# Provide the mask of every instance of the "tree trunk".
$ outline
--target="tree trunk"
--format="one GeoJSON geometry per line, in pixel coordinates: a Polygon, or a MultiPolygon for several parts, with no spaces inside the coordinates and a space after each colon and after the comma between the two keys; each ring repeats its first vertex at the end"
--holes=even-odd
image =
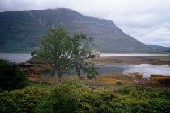
{"type": "Polygon", "coordinates": [[[81,80],[81,79],[80,66],[78,64],[76,67],[76,72],[80,80],[81,80]]]}
{"type": "Polygon", "coordinates": [[[61,83],[61,76],[58,75],[58,83],[61,83]]]}
{"type": "Polygon", "coordinates": [[[62,72],[59,72],[58,70],[58,83],[61,83],[62,72]]]}

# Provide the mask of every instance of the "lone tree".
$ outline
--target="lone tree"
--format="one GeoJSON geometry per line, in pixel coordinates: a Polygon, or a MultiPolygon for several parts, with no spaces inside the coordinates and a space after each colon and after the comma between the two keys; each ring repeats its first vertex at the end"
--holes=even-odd
{"type": "Polygon", "coordinates": [[[52,29],[48,30],[48,33],[42,37],[40,46],[38,51],[37,52],[37,57],[45,62],[52,64],[57,71],[58,78],[58,82],[61,82],[61,78],[64,72],[66,72],[70,65],[71,47],[70,47],[72,44],[69,36],[68,33],[66,33],[64,29],[60,28],[61,29],[52,29]]]}
{"type": "Polygon", "coordinates": [[[72,62],[76,70],[76,72],[79,78],[81,79],[81,70],[85,73],[87,73],[88,78],[93,78],[94,76],[94,75],[98,74],[95,68],[91,63],[85,62],[85,59],[92,58],[96,57],[95,56],[95,55],[92,50],[93,46],[94,46],[93,42],[93,38],[81,33],[77,34],[75,34],[72,38],[72,57],[71,55],[72,62]],[[89,71],[90,70],[92,71],[89,71]]]}
{"type": "Polygon", "coordinates": [[[92,38],[80,33],[81,34],[76,34],[72,37],[69,36],[68,33],[65,32],[64,29],[50,29],[47,34],[42,37],[40,46],[38,51],[37,52],[37,57],[45,62],[52,64],[57,71],[58,76],[59,80],[58,82],[61,82],[61,78],[63,74],[63,73],[67,72],[70,68],[74,68],[75,67],[77,75],[81,78],[80,75],[81,70],[91,76],[91,77],[88,78],[92,78],[96,73],[97,75],[97,71],[95,71],[95,68],[91,63],[85,62],[85,59],[94,57],[96,55],[92,55],[92,46],[93,48],[92,38]]]}

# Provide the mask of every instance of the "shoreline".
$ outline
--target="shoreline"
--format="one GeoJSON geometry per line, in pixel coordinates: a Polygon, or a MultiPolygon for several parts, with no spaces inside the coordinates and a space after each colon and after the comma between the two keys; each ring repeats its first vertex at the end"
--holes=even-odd
{"type": "Polygon", "coordinates": [[[102,53],[101,52],[100,57],[113,57],[117,56],[121,57],[125,56],[129,57],[131,56],[134,57],[132,56],[140,57],[145,56],[143,57],[152,56],[170,56],[170,53],[124,53],[118,54],[120,53],[102,53]]]}
{"type": "Polygon", "coordinates": [[[102,57],[86,60],[88,61],[96,64],[100,63],[104,64],[102,63],[115,64],[133,64],[131,65],[135,64],[134,65],[140,64],[144,64],[159,65],[170,65],[170,57],[168,56],[108,56],[106,57],[102,57]]]}
{"type": "MultiPolygon", "coordinates": [[[[168,58],[153,58],[153,56],[151,60],[151,57],[136,57],[132,56],[128,57],[127,56],[124,56],[120,57],[103,57],[86,60],[89,62],[91,62],[97,64],[118,64],[124,65],[126,64],[130,65],[131,64],[133,65],[143,63],[155,63],[155,65],[159,64],[162,65],[166,63],[170,64],[170,59],[168,58]]],[[[47,65],[36,62],[35,59],[32,59],[20,64],[20,68],[25,72],[29,80],[34,81],[35,81],[54,84],[57,82],[57,76],[50,76],[46,77],[42,75],[42,71],[47,70],[45,69],[49,69],[52,67],[49,65],[47,65]]],[[[124,78],[129,78],[130,80],[128,83],[132,80],[136,80],[136,78],[135,76],[139,77],[142,76],[142,77],[144,76],[139,73],[108,73],[103,73],[98,76],[97,74],[96,77],[92,81],[100,81],[96,83],[107,84],[116,84],[118,80],[119,81],[118,77],[119,78],[123,81],[120,82],[126,81],[124,78]],[[113,83],[108,83],[108,81],[112,82],[113,83]],[[122,78],[123,77],[123,80],[122,78]]],[[[147,82],[148,79],[145,80],[145,78],[140,78],[142,79],[138,81],[141,82],[147,82]]],[[[160,75],[156,76],[153,78],[160,78],[160,75]]],[[[89,82],[86,83],[91,83],[91,81],[92,80],[84,80],[89,82]]],[[[103,70],[107,72],[107,70],[108,69],[106,69],[103,70]]],[[[152,76],[157,74],[151,74],[152,76]]],[[[165,77],[164,75],[161,79],[165,77]]],[[[168,79],[170,77],[169,75],[168,79]]],[[[135,82],[133,81],[132,81],[133,83],[135,82]]],[[[105,67],[107,68],[107,66],[105,67]]],[[[67,77],[69,77],[68,75],[67,77]]]]}

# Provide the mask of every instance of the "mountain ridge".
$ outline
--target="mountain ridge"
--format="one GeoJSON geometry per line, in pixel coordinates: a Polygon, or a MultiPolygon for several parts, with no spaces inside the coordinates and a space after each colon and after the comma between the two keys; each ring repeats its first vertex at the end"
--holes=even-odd
{"type": "Polygon", "coordinates": [[[104,19],[100,19],[96,17],[85,16],[78,12],[69,9],[63,8],[59,8],[57,9],[40,10],[20,11],[14,11],[0,12],[0,50],[1,52],[6,51],[6,52],[19,51],[32,51],[36,50],[39,40],[40,37],[46,33],[49,28],[63,28],[65,29],[72,34],[79,32],[81,32],[93,37],[94,37],[94,41],[96,45],[96,49],[100,51],[115,52],[159,52],[166,51],[167,48],[163,47],[145,45],[145,44],[126,34],[119,28],[115,25],[113,21],[104,19]]]}

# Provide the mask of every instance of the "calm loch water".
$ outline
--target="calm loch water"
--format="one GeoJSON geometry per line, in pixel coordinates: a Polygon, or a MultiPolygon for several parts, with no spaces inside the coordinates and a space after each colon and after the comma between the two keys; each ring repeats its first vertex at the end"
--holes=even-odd
{"type": "Polygon", "coordinates": [[[4,53],[0,53],[0,57],[1,59],[5,59],[18,63],[24,62],[28,60],[32,57],[31,54],[12,54],[4,53]]]}
{"type": "MultiPolygon", "coordinates": [[[[170,66],[168,65],[152,65],[148,64],[132,65],[126,65],[118,64],[114,65],[108,64],[99,64],[95,66],[99,69],[98,70],[99,74],[103,74],[119,72],[126,73],[132,73],[136,72],[143,73],[143,74],[145,77],[149,77],[152,74],[165,75],[170,76],[170,66]]],[[[7,59],[17,63],[24,62],[28,60],[32,57],[31,54],[3,54],[5,53],[1,54],[0,52],[0,58],[7,59]]],[[[105,54],[100,55],[103,56],[150,56],[148,55],[153,56],[167,56],[170,54],[109,54],[111,55],[105,54]]]]}
{"type": "Polygon", "coordinates": [[[98,70],[99,74],[106,74],[111,73],[109,74],[117,72],[118,74],[119,72],[126,73],[133,73],[137,72],[143,74],[145,78],[146,77],[151,77],[149,76],[153,74],[156,75],[163,75],[170,76],[170,66],[168,65],[152,65],[148,64],[132,65],[124,65],[120,64],[122,65],[116,64],[117,65],[103,64],[99,64],[95,66],[99,69],[98,70]]]}

